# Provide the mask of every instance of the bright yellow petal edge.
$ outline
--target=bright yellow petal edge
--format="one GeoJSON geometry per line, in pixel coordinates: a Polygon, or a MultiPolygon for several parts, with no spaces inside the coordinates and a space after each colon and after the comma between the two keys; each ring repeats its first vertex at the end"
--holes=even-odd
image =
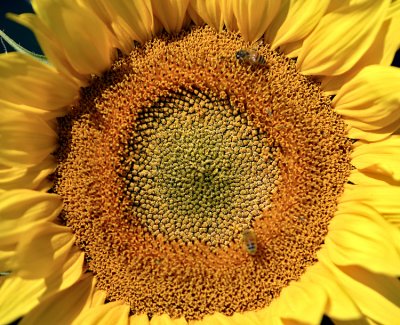
{"type": "MultiPolygon", "coordinates": [[[[68,228],[53,223],[60,210],[60,199],[55,195],[46,193],[48,187],[42,184],[55,167],[50,156],[55,144],[54,118],[66,114],[66,109],[78,96],[79,86],[85,85],[90,74],[99,74],[109,67],[117,48],[129,52],[131,40],[144,42],[162,27],[171,32],[177,32],[196,16],[198,23],[207,22],[220,31],[222,20],[228,28],[237,28],[248,41],[255,41],[265,33],[274,43],[274,37],[284,51],[301,54],[299,69],[323,75],[329,82],[330,75],[342,74],[347,81],[337,92],[332,105],[349,126],[349,137],[362,140],[354,144],[353,162],[355,169],[342,196],[317,263],[308,269],[299,281],[291,283],[271,305],[263,310],[228,316],[217,313],[191,324],[319,324],[323,313],[338,321],[357,320],[393,325],[400,317],[400,287],[397,279],[400,275],[400,212],[399,159],[399,136],[391,135],[400,127],[399,69],[385,66],[380,57],[393,56],[393,49],[383,44],[384,50],[377,59],[363,62],[362,58],[376,40],[366,28],[357,40],[357,53],[352,53],[350,62],[345,51],[330,62],[321,56],[335,39],[341,39],[336,28],[333,32],[327,22],[338,14],[345,22],[357,17],[363,19],[376,2],[366,0],[364,5],[341,6],[320,6],[324,12],[316,17],[309,12],[318,8],[318,1],[308,1],[306,6],[299,6],[297,1],[282,1],[280,8],[275,1],[250,1],[243,7],[237,0],[207,1],[200,5],[199,1],[143,0],[130,4],[123,0],[112,3],[104,1],[32,1],[36,14],[10,17],[32,29],[53,66],[47,66],[21,54],[0,55],[0,81],[0,98],[2,105],[0,125],[0,271],[12,274],[0,277],[0,323],[8,323],[25,315],[20,324],[54,323],[68,324],[186,324],[185,319],[170,319],[168,315],[154,316],[149,322],[146,315],[129,315],[129,307],[118,302],[105,304],[105,292],[95,290],[95,280],[90,276],[83,275],[83,254],[70,244],[73,238],[68,228]],[[306,35],[290,29],[291,37],[285,37],[285,31],[303,16],[312,16],[314,20],[306,20],[297,29],[307,31],[306,35]],[[32,251],[27,243],[28,238],[36,241],[44,250],[32,251]],[[312,56],[318,56],[327,67],[317,66],[312,56]],[[347,77],[340,62],[346,62],[347,77]],[[90,21],[90,29],[82,28],[90,21]]],[[[379,30],[389,16],[394,26],[399,24],[398,3],[381,2],[380,11],[375,11],[374,31],[379,30]]]]}

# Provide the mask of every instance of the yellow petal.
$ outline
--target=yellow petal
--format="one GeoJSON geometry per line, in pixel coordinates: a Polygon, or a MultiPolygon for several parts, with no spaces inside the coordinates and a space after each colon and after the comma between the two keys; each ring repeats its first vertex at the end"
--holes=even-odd
{"type": "Polygon", "coordinates": [[[149,325],[150,323],[147,315],[146,314],[142,314],[140,315],[134,315],[129,318],[129,324],[132,325],[149,325]]]}
{"type": "Polygon", "coordinates": [[[397,278],[391,277],[384,275],[376,274],[357,266],[347,266],[339,267],[333,264],[326,255],[318,253],[318,260],[331,270],[340,284],[346,291],[351,298],[355,301],[363,314],[375,321],[382,324],[396,324],[400,318],[399,294],[400,290],[400,284],[397,278]]]}
{"type": "MultiPolygon", "coordinates": [[[[206,315],[203,319],[196,321],[190,321],[189,325],[201,325],[205,324],[216,325],[236,325],[237,323],[231,319],[233,318],[218,312],[217,312],[210,315],[206,315]]],[[[255,325],[259,323],[251,323],[255,325]]],[[[173,323],[165,323],[168,324],[175,324],[173,323]]],[[[247,323],[243,323],[241,324],[245,324],[247,323]]]]}
{"type": "Polygon", "coordinates": [[[90,303],[90,307],[95,307],[101,305],[103,305],[105,302],[107,294],[104,290],[96,290],[93,295],[91,305],[90,303]]]}
{"type": "Polygon", "coordinates": [[[194,322],[194,324],[193,325],[209,324],[212,325],[228,325],[233,324],[235,323],[231,322],[231,317],[229,317],[221,313],[217,312],[211,315],[208,315],[202,320],[198,322],[194,322]]]}
{"type": "Polygon", "coordinates": [[[349,176],[348,181],[352,182],[353,184],[364,185],[384,186],[391,185],[400,186],[399,182],[394,181],[392,177],[384,174],[372,173],[364,173],[355,169],[353,170],[352,170],[349,176]]]}
{"type": "Polygon", "coordinates": [[[357,2],[352,3],[348,6],[344,6],[324,16],[316,28],[306,39],[303,44],[302,50],[298,58],[297,65],[298,69],[304,74],[309,75],[338,75],[346,72],[353,67],[369,48],[373,42],[383,22],[389,6],[390,2],[389,0],[378,1],[372,0],[357,2]]]}
{"type": "Polygon", "coordinates": [[[399,215],[387,215],[389,216],[385,216],[385,219],[390,223],[397,227],[397,229],[400,229],[400,219],[399,215]]]}
{"type": "Polygon", "coordinates": [[[15,104],[11,102],[0,99],[0,107],[2,107],[15,111],[30,114],[41,118],[42,119],[47,121],[51,119],[65,115],[67,108],[65,107],[57,109],[52,111],[48,111],[41,109],[36,108],[34,107],[21,104],[15,104]]]}
{"type": "Polygon", "coordinates": [[[112,13],[112,28],[118,39],[123,38],[125,42],[129,42],[129,44],[123,44],[125,48],[131,47],[133,40],[143,43],[151,38],[155,31],[154,17],[151,5],[151,0],[143,0],[128,2],[119,0],[119,1],[106,2],[104,3],[107,9],[107,11],[112,13]]]}
{"type": "Polygon", "coordinates": [[[269,28],[265,37],[268,42],[272,45],[272,50],[283,45],[296,42],[304,39],[316,26],[326,11],[329,3],[328,0],[319,1],[321,0],[285,0],[275,19],[269,28]]]}
{"type": "Polygon", "coordinates": [[[363,173],[371,178],[375,178],[379,180],[383,178],[391,180],[391,183],[396,182],[400,182],[400,136],[394,135],[387,139],[373,143],[366,143],[362,141],[358,141],[351,156],[352,160],[352,165],[356,167],[359,172],[363,173]]]}
{"type": "MultiPolygon", "coordinates": [[[[241,312],[243,313],[237,312],[233,314],[233,315],[229,317],[229,324],[242,325],[262,325],[263,323],[261,320],[262,318],[259,311],[250,311],[246,312],[241,312]]],[[[269,324],[274,325],[278,325],[283,324],[280,322],[278,323],[274,322],[274,321],[273,317],[269,317],[269,324]]],[[[267,309],[268,307],[264,308],[267,309]]],[[[275,319],[278,320],[278,318],[275,319]]]]}
{"type": "Polygon", "coordinates": [[[47,27],[54,33],[54,38],[59,41],[70,65],[78,72],[85,75],[95,74],[99,75],[111,66],[114,53],[114,48],[113,39],[110,32],[102,21],[90,10],[85,5],[79,1],[74,0],[57,2],[52,0],[35,0],[31,2],[34,10],[47,27]]]}
{"type": "Polygon", "coordinates": [[[52,31],[35,15],[30,13],[26,14],[16,15],[11,13],[7,13],[6,17],[32,30],[41,48],[47,59],[56,69],[62,75],[71,82],[79,87],[87,85],[87,76],[78,72],[73,68],[68,60],[61,44],[52,31]]]}
{"type": "Polygon", "coordinates": [[[57,292],[68,288],[78,281],[79,281],[82,275],[83,271],[84,257],[84,253],[80,251],[77,247],[74,247],[69,253],[60,269],[58,271],[51,274],[45,279],[46,287],[46,295],[50,295],[54,292],[57,292]]]}
{"type": "MultiPolygon", "coordinates": [[[[191,6],[191,2],[189,2],[189,6],[188,7],[187,12],[190,18],[193,22],[196,25],[201,26],[205,25],[205,21],[201,18],[197,11],[192,8],[191,6]]],[[[223,5],[222,1],[221,3],[221,7],[223,5]]]]}
{"type": "Polygon", "coordinates": [[[174,319],[170,318],[170,316],[166,314],[162,314],[164,315],[154,315],[150,321],[150,325],[186,325],[187,323],[185,319],[184,318],[174,319]]]}
{"type": "Polygon", "coordinates": [[[24,237],[34,228],[40,224],[55,219],[62,209],[62,204],[59,196],[55,194],[43,193],[35,191],[19,189],[4,192],[0,196],[0,213],[1,217],[0,230],[0,246],[1,250],[5,246],[19,242],[24,237]]]}
{"type": "Polygon", "coordinates": [[[52,185],[50,181],[46,178],[52,173],[53,173],[56,167],[56,162],[53,156],[49,156],[38,164],[31,167],[21,168],[23,167],[14,167],[0,166],[0,189],[6,190],[19,189],[31,189],[41,191],[47,191],[52,185]]]}
{"type": "Polygon", "coordinates": [[[190,13],[194,11],[203,21],[215,29],[216,31],[221,32],[223,28],[224,22],[222,12],[222,5],[221,1],[217,0],[191,0],[190,4],[188,9],[190,13]]]}
{"type": "Polygon", "coordinates": [[[35,278],[46,277],[55,272],[59,271],[66,260],[74,243],[75,239],[69,228],[52,223],[46,222],[38,225],[23,236],[18,243],[17,250],[14,263],[19,275],[24,278],[35,278]]]}
{"type": "Polygon", "coordinates": [[[388,136],[400,127],[400,111],[398,108],[400,104],[400,94],[398,90],[400,87],[400,72],[399,68],[374,65],[368,66],[362,70],[350,81],[342,87],[334,99],[332,103],[335,109],[352,128],[349,132],[349,137],[355,137],[369,141],[378,141],[388,136]]]}
{"type": "MultiPolygon", "coordinates": [[[[320,286],[308,281],[301,280],[299,281],[293,281],[286,287],[282,291],[280,295],[271,305],[275,309],[274,313],[277,313],[284,321],[284,323],[292,321],[307,324],[320,324],[327,302],[327,294],[320,286]]],[[[268,319],[264,319],[264,323],[268,321],[268,319]]]]}
{"type": "Polygon", "coordinates": [[[26,105],[19,108],[26,112],[30,106],[34,111],[39,112],[43,110],[51,112],[57,116],[65,114],[64,106],[71,104],[78,94],[79,90],[78,86],[69,80],[60,75],[55,69],[21,53],[12,52],[5,55],[1,55],[0,66],[0,83],[3,85],[0,88],[0,98],[4,101],[12,102],[18,110],[18,105],[26,105]]]}
{"type": "Polygon", "coordinates": [[[61,271],[47,278],[35,279],[31,280],[18,277],[13,275],[6,278],[0,289],[0,324],[7,324],[19,318],[31,310],[38,305],[40,301],[60,290],[63,290],[69,287],[79,279],[82,273],[83,253],[75,253],[69,256],[61,271]]]}
{"type": "Polygon", "coordinates": [[[369,318],[364,316],[362,316],[357,319],[346,320],[342,320],[334,319],[336,318],[331,319],[335,325],[383,325],[373,321],[369,318]]]}
{"type": "Polygon", "coordinates": [[[330,94],[328,95],[336,94],[343,85],[344,85],[365,67],[369,65],[377,64],[389,66],[392,62],[396,52],[400,46],[400,42],[398,38],[398,32],[400,29],[400,6],[397,2],[393,2],[390,7],[385,21],[380,29],[376,38],[373,43],[355,66],[345,73],[337,76],[321,77],[321,86],[325,93],[330,94]]]}
{"type": "Polygon", "coordinates": [[[238,29],[237,21],[233,10],[233,2],[230,0],[222,0],[221,2],[221,6],[224,23],[228,31],[237,31],[238,29]]]}
{"type": "Polygon", "coordinates": [[[84,5],[86,5],[89,9],[93,11],[94,14],[100,18],[110,30],[113,20],[112,18],[114,13],[110,11],[110,7],[108,7],[108,2],[104,1],[92,0],[85,0],[84,5]]]}
{"type": "Polygon", "coordinates": [[[337,282],[333,274],[330,270],[320,263],[317,263],[308,269],[304,276],[306,278],[310,281],[318,285],[326,291],[328,297],[328,301],[325,312],[329,317],[346,320],[351,319],[356,319],[362,317],[362,315],[356,304],[337,282]]]}
{"type": "Polygon", "coordinates": [[[366,204],[347,203],[339,205],[337,214],[331,221],[328,234],[325,239],[326,248],[329,256],[334,264],[343,266],[358,265],[373,272],[394,276],[400,276],[400,255],[396,248],[395,243],[400,241],[400,233],[390,229],[391,225],[386,221],[372,208],[366,204]],[[397,234],[393,239],[389,234],[397,234]]]}
{"type": "Polygon", "coordinates": [[[283,52],[287,57],[292,58],[298,57],[302,47],[303,41],[296,41],[296,42],[284,44],[285,45],[280,46],[279,50],[283,52]]]}
{"type": "Polygon", "coordinates": [[[2,244],[0,250],[0,271],[3,272],[7,272],[12,271],[11,269],[11,265],[12,261],[15,257],[16,251],[16,244],[14,244],[6,245],[2,244]]]}
{"type": "MultiPolygon", "coordinates": [[[[293,322],[288,320],[284,320],[277,316],[272,316],[266,319],[268,319],[268,324],[273,325],[298,325],[301,323],[297,322],[293,322]]],[[[256,323],[261,325],[265,324],[265,322],[263,323],[256,323]]]]}
{"type": "MultiPolygon", "coordinates": [[[[400,45],[398,39],[398,30],[400,30],[400,10],[398,9],[395,16],[385,20],[380,29],[373,43],[357,63],[350,70],[343,74],[335,76],[328,76],[320,78],[322,88],[327,95],[335,94],[348,82],[364,68],[370,65],[379,64],[389,66],[393,60],[395,54],[400,45]]],[[[390,14],[393,10],[389,10],[390,14]]]]}
{"type": "Polygon", "coordinates": [[[378,212],[386,218],[389,216],[394,216],[398,218],[400,217],[400,188],[393,186],[375,186],[357,185],[345,184],[345,190],[341,197],[340,196],[339,202],[353,202],[364,203],[374,207],[378,212]]]}
{"type": "Polygon", "coordinates": [[[238,27],[241,34],[245,41],[253,42],[258,40],[265,32],[279,11],[281,2],[281,0],[250,0],[246,1],[238,0],[232,0],[233,11],[236,18],[238,27]]]}
{"type": "Polygon", "coordinates": [[[151,0],[154,14],[161,22],[163,26],[168,33],[178,33],[182,28],[185,20],[186,14],[187,9],[189,4],[189,0],[151,0]]]}
{"type": "Polygon", "coordinates": [[[99,325],[110,325],[108,324],[117,325],[127,325],[129,316],[130,306],[125,305],[121,302],[112,302],[105,304],[101,305],[91,308],[85,309],[79,316],[72,324],[99,325]]]}
{"type": "Polygon", "coordinates": [[[82,310],[85,310],[90,303],[91,297],[93,293],[94,285],[93,277],[88,276],[83,279],[72,286],[64,290],[43,299],[38,306],[37,306],[21,320],[20,325],[52,324],[73,324],[73,321],[78,317],[82,310]]]}
{"type": "Polygon", "coordinates": [[[7,277],[0,287],[0,324],[8,324],[22,316],[35,307],[39,302],[39,298],[46,289],[46,285],[43,279],[39,279],[29,280],[14,276],[12,277],[7,277]]]}
{"type": "Polygon", "coordinates": [[[56,149],[57,143],[56,133],[46,122],[35,116],[26,114],[3,107],[2,109],[0,123],[0,164],[12,167],[21,167],[23,168],[32,166],[41,162],[49,156],[56,149]]]}
{"type": "Polygon", "coordinates": [[[390,65],[392,62],[396,52],[400,46],[400,41],[398,36],[398,32],[400,28],[400,5],[398,1],[394,2],[392,1],[387,14],[386,18],[389,24],[389,25],[384,42],[384,52],[382,57],[379,63],[383,65],[390,65]]]}

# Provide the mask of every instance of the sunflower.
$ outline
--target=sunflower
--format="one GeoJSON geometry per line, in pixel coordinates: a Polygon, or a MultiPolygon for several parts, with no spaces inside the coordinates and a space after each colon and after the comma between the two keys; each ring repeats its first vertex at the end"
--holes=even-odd
{"type": "Polygon", "coordinates": [[[390,65],[399,44],[400,8],[399,1],[257,0],[167,0],[108,1],[74,0],[31,1],[36,14],[8,15],[11,19],[33,30],[48,62],[22,53],[1,54],[0,187],[0,323],[5,324],[21,319],[22,324],[319,324],[325,314],[336,323],[396,324],[400,318],[400,244],[399,236],[400,160],[400,70],[390,65]]]}

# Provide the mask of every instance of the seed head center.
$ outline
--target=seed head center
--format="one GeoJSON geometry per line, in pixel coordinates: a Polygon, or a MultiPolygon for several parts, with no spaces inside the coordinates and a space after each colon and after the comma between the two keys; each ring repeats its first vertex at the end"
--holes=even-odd
{"type": "Polygon", "coordinates": [[[246,112],[241,112],[230,104],[228,99],[217,99],[198,91],[179,90],[177,93],[160,99],[149,108],[140,111],[128,145],[124,153],[128,171],[124,176],[128,194],[132,201],[132,215],[139,218],[142,226],[155,236],[161,235],[170,240],[179,239],[185,243],[197,240],[213,247],[226,246],[239,239],[243,230],[251,227],[251,221],[262,215],[262,211],[270,205],[271,191],[278,179],[278,169],[275,160],[263,156],[263,150],[268,146],[266,133],[256,128],[246,112]]]}

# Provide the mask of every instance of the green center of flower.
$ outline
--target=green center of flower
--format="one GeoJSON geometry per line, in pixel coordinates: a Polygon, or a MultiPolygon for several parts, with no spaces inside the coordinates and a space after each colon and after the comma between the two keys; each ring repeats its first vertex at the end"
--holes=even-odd
{"type": "Polygon", "coordinates": [[[182,90],[172,96],[162,98],[151,107],[139,112],[133,133],[124,153],[126,169],[125,180],[127,187],[127,194],[131,197],[132,205],[131,215],[139,218],[141,225],[155,236],[160,235],[169,240],[181,239],[184,243],[196,240],[212,246],[228,246],[235,239],[240,240],[243,230],[251,227],[251,221],[262,216],[262,211],[270,206],[270,197],[278,178],[278,169],[275,161],[264,157],[265,150],[269,149],[265,132],[260,131],[245,112],[241,112],[230,105],[229,100],[212,98],[198,91],[188,92],[182,90]]]}

